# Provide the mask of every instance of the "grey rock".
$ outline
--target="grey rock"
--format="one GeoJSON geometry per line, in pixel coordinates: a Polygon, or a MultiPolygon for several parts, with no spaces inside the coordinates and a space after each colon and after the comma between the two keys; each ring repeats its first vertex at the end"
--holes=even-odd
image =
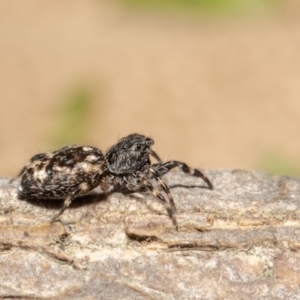
{"type": "Polygon", "coordinates": [[[39,201],[19,200],[16,193],[19,183],[9,184],[8,179],[0,179],[0,299],[121,299],[300,299],[300,180],[282,176],[272,176],[258,171],[228,170],[204,170],[216,188],[211,191],[201,181],[176,171],[170,172],[166,178],[176,202],[179,231],[176,231],[163,206],[148,192],[143,191],[130,194],[115,192],[109,195],[93,194],[75,200],[60,218],[61,222],[49,223],[52,216],[56,213],[62,202],[58,201],[39,201]]]}

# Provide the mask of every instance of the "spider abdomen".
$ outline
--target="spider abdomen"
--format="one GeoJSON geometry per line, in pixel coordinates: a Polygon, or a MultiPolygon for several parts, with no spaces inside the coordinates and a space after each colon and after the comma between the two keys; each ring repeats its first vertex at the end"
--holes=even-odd
{"type": "Polygon", "coordinates": [[[21,198],[38,198],[59,199],[64,198],[75,193],[80,189],[80,194],[88,193],[100,183],[95,178],[106,170],[105,161],[103,153],[99,149],[92,147],[86,147],[74,145],[66,147],[51,153],[45,153],[36,155],[28,162],[22,175],[21,184],[18,193],[21,198]]]}

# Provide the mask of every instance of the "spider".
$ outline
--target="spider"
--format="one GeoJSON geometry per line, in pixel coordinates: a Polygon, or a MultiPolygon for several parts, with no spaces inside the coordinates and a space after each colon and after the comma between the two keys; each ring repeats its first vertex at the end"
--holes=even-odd
{"type": "Polygon", "coordinates": [[[178,167],[184,172],[193,176],[202,178],[206,183],[209,189],[213,189],[213,185],[205,175],[197,169],[191,168],[185,163],[174,160],[163,163],[160,158],[151,147],[155,142],[150,138],[139,134],[133,133],[121,139],[107,151],[105,155],[98,149],[94,147],[73,145],[64,147],[56,151],[34,155],[21,170],[19,174],[14,178],[11,181],[21,178],[21,184],[18,190],[18,197],[22,199],[64,199],[63,205],[59,212],[50,220],[54,223],[75,198],[88,193],[95,188],[99,186],[103,192],[109,192],[119,187],[124,187],[130,191],[146,188],[150,190],[154,196],[160,200],[166,209],[170,218],[178,231],[178,224],[175,216],[176,210],[175,202],[168,186],[161,177],[167,173],[173,168],[178,167]],[[154,179],[159,187],[167,196],[169,203],[163,194],[154,187],[152,183],[154,179]],[[159,163],[151,164],[150,155],[154,157],[159,163]]]}

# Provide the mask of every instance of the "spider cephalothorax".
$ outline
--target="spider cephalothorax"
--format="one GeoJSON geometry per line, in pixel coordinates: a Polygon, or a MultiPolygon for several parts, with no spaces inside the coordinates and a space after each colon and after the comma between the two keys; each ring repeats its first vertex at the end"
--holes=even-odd
{"type": "Polygon", "coordinates": [[[191,168],[183,162],[175,161],[174,160],[163,163],[158,156],[150,147],[155,143],[152,139],[139,134],[131,134],[121,139],[107,151],[105,155],[97,148],[89,146],[82,146],[74,145],[65,147],[53,152],[38,154],[32,157],[22,169],[16,178],[21,178],[21,184],[18,191],[19,198],[40,199],[64,199],[64,204],[60,211],[52,220],[56,220],[70,204],[74,198],[88,193],[95,188],[99,186],[103,192],[111,191],[116,187],[124,187],[130,190],[136,190],[144,187],[150,190],[162,203],[166,209],[176,229],[178,229],[178,225],[175,217],[176,207],[168,185],[160,178],[175,167],[178,167],[184,172],[190,175],[202,178],[207,184],[210,190],[213,186],[207,177],[200,170],[191,168]],[[150,155],[157,159],[159,163],[151,164],[150,155]],[[152,184],[153,178],[162,192],[158,191],[152,184]],[[167,194],[168,202],[163,193],[167,194]]]}
{"type": "Polygon", "coordinates": [[[109,170],[113,173],[117,175],[126,174],[132,173],[140,169],[143,165],[147,164],[150,165],[150,160],[149,156],[151,147],[155,142],[151,139],[138,134],[132,134],[128,136],[119,140],[117,144],[113,145],[107,152],[105,156],[107,161],[109,170]]]}

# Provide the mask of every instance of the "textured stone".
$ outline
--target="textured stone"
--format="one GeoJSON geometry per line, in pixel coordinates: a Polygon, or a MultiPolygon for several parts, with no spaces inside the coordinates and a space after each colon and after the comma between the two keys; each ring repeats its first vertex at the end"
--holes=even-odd
{"type": "Polygon", "coordinates": [[[170,172],[166,179],[172,190],[178,211],[179,233],[175,230],[163,206],[149,192],[139,192],[127,195],[117,192],[107,195],[100,195],[95,192],[91,195],[77,199],[63,214],[60,222],[49,224],[50,220],[62,203],[58,201],[36,201],[18,200],[16,196],[17,183],[9,184],[7,179],[0,179],[0,298],[54,299],[300,299],[300,180],[281,176],[274,176],[254,171],[232,170],[205,170],[205,174],[211,179],[215,187],[213,191],[207,189],[201,181],[185,175],[178,171],[170,172]]]}

